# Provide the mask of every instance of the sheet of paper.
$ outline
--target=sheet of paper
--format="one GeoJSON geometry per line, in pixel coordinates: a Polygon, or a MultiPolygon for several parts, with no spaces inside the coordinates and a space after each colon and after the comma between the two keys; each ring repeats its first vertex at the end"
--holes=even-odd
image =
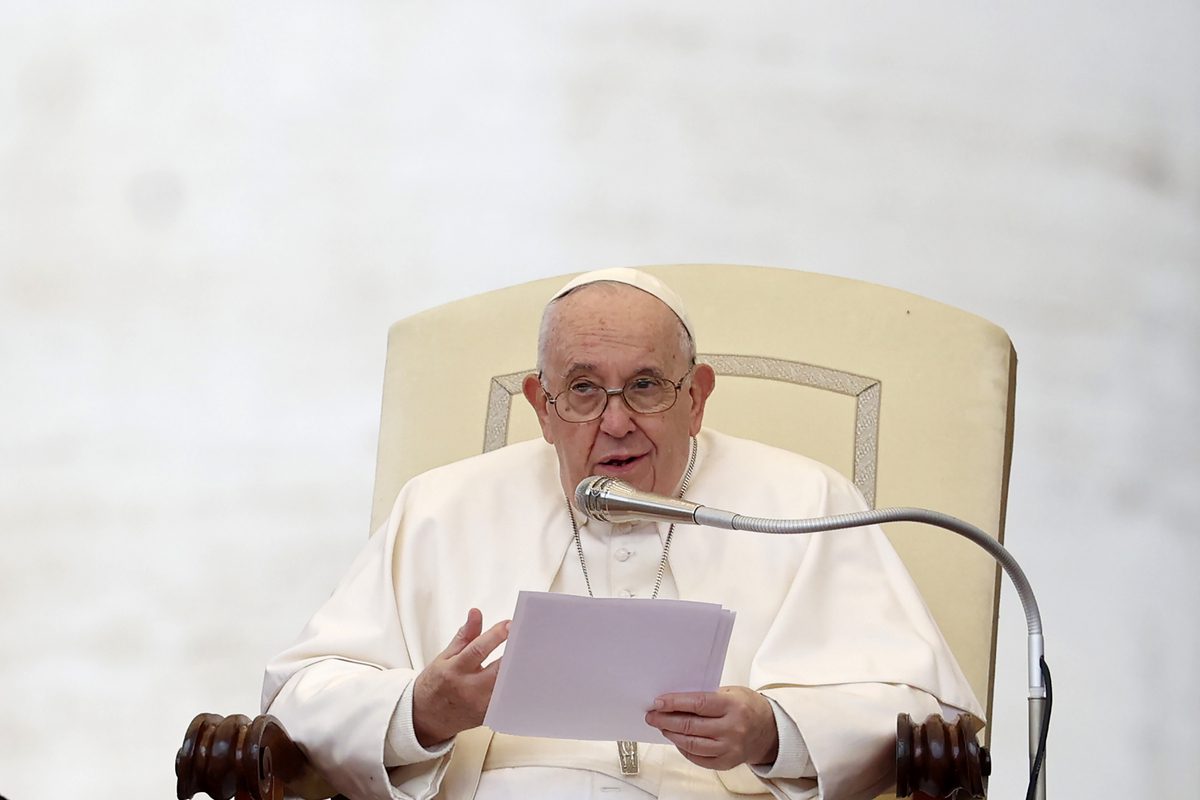
{"type": "Polygon", "coordinates": [[[520,592],[496,685],[484,723],[497,732],[555,738],[665,742],[661,734],[643,720],[659,694],[683,691],[713,691],[718,688],[735,614],[715,604],[688,601],[584,597],[546,592],[520,592]]]}

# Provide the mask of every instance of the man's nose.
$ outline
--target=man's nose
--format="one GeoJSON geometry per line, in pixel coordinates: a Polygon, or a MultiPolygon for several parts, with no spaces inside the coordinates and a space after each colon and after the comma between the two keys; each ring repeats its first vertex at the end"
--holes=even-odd
{"type": "Polygon", "coordinates": [[[607,435],[618,438],[627,434],[634,430],[635,426],[633,417],[634,413],[628,406],[622,393],[614,393],[609,396],[606,407],[601,416],[601,430],[607,435]]]}

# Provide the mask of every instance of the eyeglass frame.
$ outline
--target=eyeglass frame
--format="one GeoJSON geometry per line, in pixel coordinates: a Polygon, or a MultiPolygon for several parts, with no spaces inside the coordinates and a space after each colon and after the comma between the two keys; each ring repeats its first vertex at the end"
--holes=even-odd
{"type": "Polygon", "coordinates": [[[661,410],[650,412],[644,412],[635,410],[625,395],[625,390],[632,382],[648,376],[642,375],[635,375],[625,382],[620,388],[612,389],[597,385],[605,394],[604,402],[596,416],[583,420],[569,420],[562,416],[557,405],[558,398],[570,391],[569,387],[554,395],[550,393],[542,382],[544,373],[538,372],[538,381],[548,404],[554,407],[555,413],[561,420],[570,424],[587,424],[603,417],[611,398],[615,395],[620,395],[630,413],[649,416],[664,413],[672,409],[677,402],[683,385],[696,368],[697,364],[694,360],[682,377],[677,381],[672,382],[667,379],[668,384],[674,388],[675,392],[672,402],[661,410]]]}

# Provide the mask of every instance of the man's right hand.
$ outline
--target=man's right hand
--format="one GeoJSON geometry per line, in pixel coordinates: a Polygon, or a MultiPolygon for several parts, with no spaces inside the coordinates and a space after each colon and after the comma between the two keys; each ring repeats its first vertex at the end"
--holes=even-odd
{"type": "Polygon", "coordinates": [[[473,608],[468,613],[466,622],[454,636],[447,647],[416,677],[413,692],[413,725],[418,741],[427,748],[482,723],[494,686],[500,663],[499,658],[484,668],[481,663],[502,643],[507,639],[510,621],[501,621],[482,633],[482,612],[473,608]]]}

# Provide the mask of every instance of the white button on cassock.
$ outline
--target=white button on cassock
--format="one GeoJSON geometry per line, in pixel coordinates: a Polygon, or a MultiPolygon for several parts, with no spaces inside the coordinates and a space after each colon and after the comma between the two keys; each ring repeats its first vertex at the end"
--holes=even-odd
{"type": "Polygon", "coordinates": [[[617,550],[614,554],[616,560],[623,562],[627,561],[631,557],[632,553],[631,551],[625,548],[622,548],[617,550]]]}

